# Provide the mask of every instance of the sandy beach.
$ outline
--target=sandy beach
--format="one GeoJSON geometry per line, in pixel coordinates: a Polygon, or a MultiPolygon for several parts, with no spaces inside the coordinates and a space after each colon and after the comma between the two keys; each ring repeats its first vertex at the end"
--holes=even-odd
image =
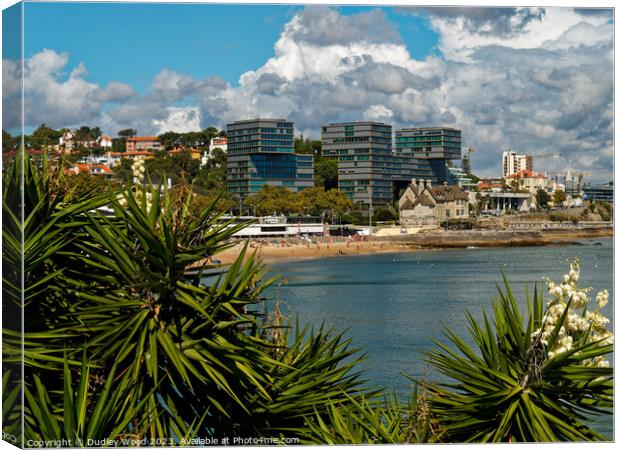
{"type": "Polygon", "coordinates": [[[235,260],[245,245],[249,245],[249,251],[257,251],[262,262],[279,262],[291,260],[297,260],[382,253],[390,253],[453,248],[482,247],[497,247],[570,244],[582,239],[613,236],[613,229],[566,230],[550,232],[529,231],[466,231],[421,233],[407,236],[358,240],[343,238],[316,237],[312,242],[304,242],[298,239],[280,239],[253,241],[240,241],[232,247],[214,256],[223,264],[230,264],[235,260]]]}
{"type": "MultiPolygon", "coordinates": [[[[335,257],[347,255],[361,255],[365,254],[401,252],[411,250],[410,246],[398,243],[371,241],[353,242],[321,240],[320,242],[306,244],[281,242],[249,242],[249,251],[257,250],[262,262],[279,262],[289,260],[314,259],[328,257],[335,257]]],[[[216,255],[216,259],[220,260],[222,264],[229,264],[233,262],[246,244],[245,242],[239,242],[233,247],[216,255]]]]}

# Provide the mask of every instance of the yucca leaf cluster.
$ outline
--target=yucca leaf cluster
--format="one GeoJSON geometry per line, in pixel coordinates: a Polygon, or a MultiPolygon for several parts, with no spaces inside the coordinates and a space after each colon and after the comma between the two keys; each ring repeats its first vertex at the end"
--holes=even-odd
{"type": "Polygon", "coordinates": [[[246,247],[230,267],[212,263],[215,255],[232,245],[231,236],[247,224],[225,220],[213,203],[200,211],[191,210],[192,189],[184,185],[174,197],[162,186],[152,186],[140,159],[132,167],[132,178],[125,184],[75,194],[61,163],[50,165],[46,157],[39,168],[20,154],[3,175],[3,433],[14,437],[17,445],[111,446],[192,445],[195,438],[248,438],[250,442],[297,442],[307,444],[340,444],[519,441],[580,441],[604,439],[587,424],[592,414],[608,413],[613,406],[612,370],[605,358],[613,349],[613,336],[601,311],[609,299],[606,291],[598,293],[594,309],[587,290],[578,288],[578,260],[559,284],[547,280],[548,302],[537,288],[527,300],[527,314],[522,315],[506,277],[491,316],[484,313],[480,321],[466,313],[472,346],[454,332],[445,330],[449,344],[437,342],[437,349],[428,354],[428,362],[450,381],[444,383],[418,382],[408,403],[393,394],[367,388],[358,367],[363,357],[343,333],[285,322],[277,304],[266,309],[267,289],[279,280],[267,277],[266,267],[246,247]]]}
{"type": "Polygon", "coordinates": [[[230,237],[244,225],[224,220],[212,205],[199,212],[188,209],[192,194],[188,188],[174,200],[163,187],[144,184],[144,172],[137,169],[135,179],[120,190],[114,188],[104,193],[92,192],[69,203],[56,187],[64,176],[61,167],[36,167],[28,160],[18,161],[4,175],[3,212],[9,219],[5,232],[3,287],[10,294],[5,303],[3,335],[5,411],[2,429],[17,433],[21,407],[27,424],[24,438],[48,441],[65,439],[75,444],[123,439],[135,443],[178,445],[193,437],[297,436],[308,415],[326,412],[330,402],[348,403],[362,392],[355,367],[359,358],[343,335],[327,330],[296,329],[295,335],[279,332],[287,338],[274,339],[273,330],[285,328],[285,324],[273,324],[260,306],[265,301],[265,289],[276,280],[265,278],[265,267],[245,249],[233,264],[224,269],[208,262],[230,245],[230,237]],[[19,405],[20,364],[23,357],[25,405],[19,405]],[[25,282],[21,287],[20,259],[22,232],[25,282]],[[22,312],[26,318],[24,331],[21,327],[22,312]],[[23,306],[19,294],[24,286],[23,306]],[[24,205],[20,195],[23,180],[24,205]],[[18,212],[23,208],[23,223],[18,212]]]}
{"type": "Polygon", "coordinates": [[[613,351],[612,336],[597,325],[587,307],[588,299],[584,291],[577,288],[578,261],[574,261],[560,288],[552,283],[548,285],[551,298],[545,308],[543,293],[537,290],[527,298],[528,315],[523,318],[505,275],[504,290],[499,290],[499,298],[495,304],[493,318],[484,313],[480,322],[467,312],[472,347],[454,332],[446,330],[445,335],[452,346],[437,341],[438,349],[428,353],[428,362],[451,381],[446,383],[431,385],[430,392],[433,417],[444,432],[444,439],[451,442],[547,442],[605,440],[602,436],[588,425],[593,414],[609,414],[613,405],[613,372],[603,357],[613,351]]]}

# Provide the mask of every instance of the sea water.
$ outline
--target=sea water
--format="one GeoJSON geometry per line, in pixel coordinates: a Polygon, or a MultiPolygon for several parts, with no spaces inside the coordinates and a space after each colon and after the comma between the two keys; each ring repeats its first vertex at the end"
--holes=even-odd
{"type": "MultiPolygon", "coordinates": [[[[442,381],[443,377],[424,361],[424,353],[436,348],[433,340],[448,342],[442,333],[444,326],[454,330],[469,343],[465,311],[469,311],[476,318],[481,318],[483,308],[492,315],[492,304],[498,297],[498,286],[503,288],[502,271],[506,274],[519,305],[526,312],[526,289],[532,292],[535,285],[544,289],[543,277],[548,277],[559,282],[575,256],[581,260],[580,287],[593,286],[593,298],[600,289],[609,289],[610,302],[604,311],[612,321],[609,328],[613,329],[613,238],[599,238],[579,241],[577,245],[493,248],[477,248],[352,256],[343,256],[270,265],[270,270],[281,275],[286,282],[271,288],[269,294],[279,299],[284,313],[299,319],[301,324],[310,322],[317,327],[323,323],[338,330],[345,330],[354,347],[362,347],[368,358],[362,363],[370,386],[394,388],[402,398],[411,394],[412,382],[404,374],[419,380],[442,381]]],[[[613,426],[611,416],[596,419],[596,428],[611,439],[613,426]]]]}

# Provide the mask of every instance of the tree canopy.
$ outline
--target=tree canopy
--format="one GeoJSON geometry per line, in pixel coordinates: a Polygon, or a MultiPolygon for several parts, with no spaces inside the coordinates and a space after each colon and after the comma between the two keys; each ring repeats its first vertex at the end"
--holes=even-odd
{"type": "Polygon", "coordinates": [[[547,192],[541,189],[539,189],[536,194],[536,201],[539,208],[547,208],[548,204],[551,199],[551,198],[547,192]]]}
{"type": "Polygon", "coordinates": [[[340,191],[333,189],[326,191],[321,187],[312,187],[296,193],[280,186],[265,185],[257,194],[245,199],[245,207],[259,215],[282,214],[306,214],[325,217],[328,221],[333,222],[338,215],[350,210],[353,206],[352,202],[340,191]]]}
{"type": "Polygon", "coordinates": [[[563,190],[557,189],[556,189],[553,194],[552,200],[553,199],[554,206],[561,206],[567,199],[567,195],[563,190]]]}

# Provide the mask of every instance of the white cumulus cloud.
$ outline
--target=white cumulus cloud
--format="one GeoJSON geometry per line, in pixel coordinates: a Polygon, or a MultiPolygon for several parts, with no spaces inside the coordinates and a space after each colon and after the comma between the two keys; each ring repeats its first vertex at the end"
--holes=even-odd
{"type": "MultiPolygon", "coordinates": [[[[27,101],[31,104],[26,123],[36,126],[43,121],[53,126],[68,126],[85,122],[100,123],[107,132],[115,134],[120,128],[133,127],[143,134],[203,128],[212,125],[223,127],[230,121],[259,116],[285,117],[295,121],[297,132],[317,139],[324,123],[367,119],[387,121],[395,127],[444,125],[462,129],[464,145],[474,147],[473,169],[482,176],[500,172],[501,152],[509,147],[530,153],[561,153],[561,158],[536,160],[536,170],[571,168],[592,170],[601,180],[611,178],[613,161],[613,27],[609,11],[578,10],[571,8],[435,8],[403,9],[404,14],[424,14],[438,36],[439,56],[430,55],[421,60],[415,59],[384,12],[376,8],[347,16],[334,8],[308,7],[297,13],[284,27],[274,46],[274,53],[258,69],[245,72],[235,86],[215,76],[199,79],[163,67],[145,95],[137,95],[130,86],[113,81],[104,88],[87,80],[86,68],[80,65],[67,76],[63,75],[70,55],[47,49],[26,60],[27,101]]],[[[3,61],[4,92],[18,92],[15,81],[20,72],[15,63],[3,61]]],[[[2,100],[5,112],[12,98],[5,95],[2,100]]]]}

